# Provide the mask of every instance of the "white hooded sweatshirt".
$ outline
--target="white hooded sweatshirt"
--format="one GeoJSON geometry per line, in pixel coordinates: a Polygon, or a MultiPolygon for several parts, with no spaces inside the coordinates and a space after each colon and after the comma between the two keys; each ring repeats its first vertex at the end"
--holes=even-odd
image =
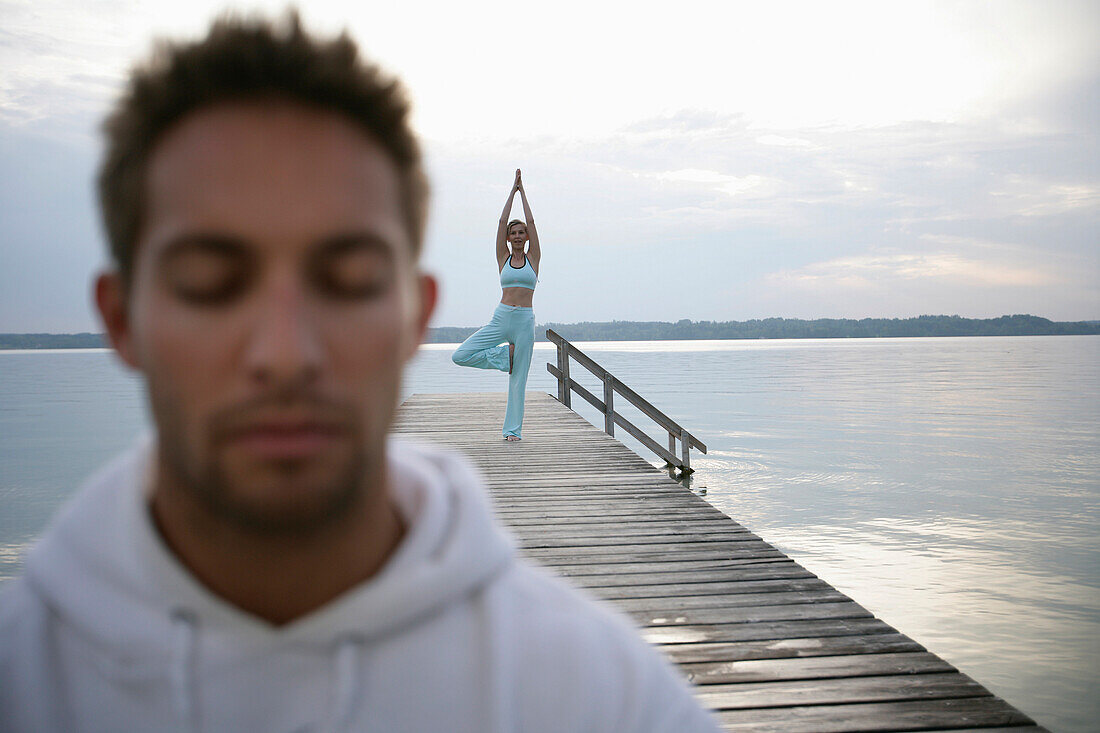
{"type": "Polygon", "coordinates": [[[130,451],[93,476],[58,517],[27,560],[25,573],[0,596],[0,731],[340,731],[671,731],[713,731],[716,723],[694,701],[680,677],[616,615],[592,603],[550,575],[517,558],[509,538],[495,522],[481,482],[464,461],[439,451],[390,441],[388,462],[395,499],[409,527],[404,539],[380,573],[304,618],[277,628],[230,605],[198,583],[166,547],[152,524],[143,485],[151,453],[149,445],[130,451]]]}

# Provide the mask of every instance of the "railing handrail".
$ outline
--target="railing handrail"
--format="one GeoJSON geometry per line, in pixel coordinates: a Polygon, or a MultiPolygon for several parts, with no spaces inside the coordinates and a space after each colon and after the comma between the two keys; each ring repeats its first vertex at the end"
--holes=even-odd
{"type": "Polygon", "coordinates": [[[547,369],[558,381],[558,400],[567,407],[571,407],[571,393],[575,392],[601,412],[605,419],[605,432],[612,436],[616,425],[620,426],[670,465],[686,473],[691,473],[690,460],[690,448],[694,447],[706,454],[707,448],[703,443],[677,423],[642,397],[577,347],[549,328],[545,336],[557,346],[557,366],[548,362],[547,369]],[[613,409],[616,392],[668,432],[669,441],[667,450],[613,409]],[[603,382],[604,400],[600,399],[569,376],[569,362],[571,358],[603,382]],[[676,441],[680,441],[680,456],[676,455],[676,441]]]}

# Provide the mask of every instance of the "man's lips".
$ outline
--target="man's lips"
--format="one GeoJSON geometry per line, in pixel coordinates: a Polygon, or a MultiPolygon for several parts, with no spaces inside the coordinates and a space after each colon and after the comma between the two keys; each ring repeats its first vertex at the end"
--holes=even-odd
{"type": "Polygon", "coordinates": [[[349,432],[342,424],[320,421],[271,421],[254,423],[238,427],[228,434],[226,444],[246,451],[261,459],[280,460],[310,458],[326,450],[336,443],[348,437],[349,432]]]}

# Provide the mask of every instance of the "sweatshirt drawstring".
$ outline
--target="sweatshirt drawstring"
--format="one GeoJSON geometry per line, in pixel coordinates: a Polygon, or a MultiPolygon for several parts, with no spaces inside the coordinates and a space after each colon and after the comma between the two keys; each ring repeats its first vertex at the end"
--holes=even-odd
{"type": "Polygon", "coordinates": [[[333,733],[350,728],[361,683],[360,676],[360,640],[351,636],[345,636],[339,639],[334,657],[335,685],[333,724],[333,733]]]}
{"type": "MultiPolygon", "coordinates": [[[[170,674],[173,703],[187,733],[198,732],[195,681],[195,671],[197,632],[197,619],[193,613],[185,609],[177,609],[171,613],[172,635],[172,654],[170,674]]],[[[348,729],[351,725],[361,686],[361,640],[353,636],[343,636],[338,640],[333,660],[335,684],[332,725],[334,733],[348,729]]]]}
{"type": "Polygon", "coordinates": [[[195,667],[197,628],[197,619],[193,613],[185,609],[176,609],[171,613],[172,633],[172,656],[170,673],[173,703],[175,708],[183,723],[183,729],[189,733],[198,731],[196,709],[195,680],[195,667]]]}

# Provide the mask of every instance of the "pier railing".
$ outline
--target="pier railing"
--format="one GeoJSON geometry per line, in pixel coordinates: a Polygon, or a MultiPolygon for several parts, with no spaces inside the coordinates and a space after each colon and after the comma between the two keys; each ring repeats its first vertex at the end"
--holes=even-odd
{"type": "Polygon", "coordinates": [[[557,380],[558,390],[557,400],[571,409],[571,393],[575,392],[596,408],[604,417],[604,431],[614,437],[616,424],[628,433],[666,462],[668,466],[678,469],[684,474],[691,473],[690,460],[690,449],[694,447],[706,453],[707,447],[694,436],[623,383],[617,378],[571,343],[549,328],[545,336],[557,346],[557,365],[548,362],[547,369],[557,380]],[[614,409],[614,401],[617,394],[660,425],[668,434],[668,448],[666,449],[614,409]],[[570,360],[574,360],[603,382],[603,400],[600,399],[570,377],[570,360]]]}

